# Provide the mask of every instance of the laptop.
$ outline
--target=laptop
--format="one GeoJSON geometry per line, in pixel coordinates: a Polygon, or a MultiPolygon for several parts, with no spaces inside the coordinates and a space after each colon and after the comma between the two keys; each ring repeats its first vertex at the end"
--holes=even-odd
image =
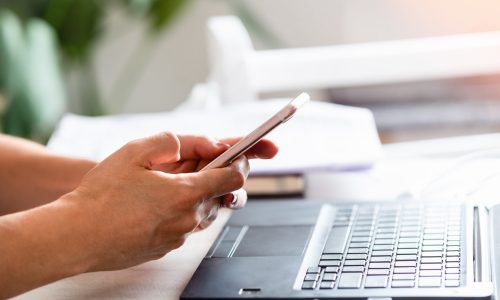
{"type": "Polygon", "coordinates": [[[332,203],[288,199],[251,201],[245,208],[234,213],[200,265],[182,294],[181,299],[229,299],[252,298],[285,299],[311,299],[368,298],[372,299],[413,298],[488,299],[495,295],[494,282],[500,272],[493,259],[500,245],[500,207],[489,208],[465,204],[400,202],[362,203],[332,203]]]}

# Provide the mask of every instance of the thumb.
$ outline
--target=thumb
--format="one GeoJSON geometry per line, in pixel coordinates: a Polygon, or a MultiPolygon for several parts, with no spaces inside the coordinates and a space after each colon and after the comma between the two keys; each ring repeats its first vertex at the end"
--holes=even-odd
{"type": "Polygon", "coordinates": [[[132,141],[124,148],[128,148],[133,156],[132,160],[137,164],[145,168],[151,169],[153,166],[164,163],[170,163],[177,162],[180,158],[180,142],[177,136],[170,132],[164,132],[145,138],[132,141]]]}

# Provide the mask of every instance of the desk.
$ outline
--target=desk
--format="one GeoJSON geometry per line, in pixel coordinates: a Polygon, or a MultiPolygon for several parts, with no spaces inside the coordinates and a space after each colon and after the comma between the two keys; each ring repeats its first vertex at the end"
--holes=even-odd
{"type": "MultiPolygon", "coordinates": [[[[447,166],[456,157],[468,152],[486,148],[500,148],[500,134],[485,135],[386,145],[385,148],[386,156],[375,165],[373,169],[361,172],[340,173],[334,174],[320,173],[306,174],[307,186],[306,195],[312,198],[333,200],[352,199],[360,201],[368,201],[384,199],[392,199],[401,193],[413,188],[423,185],[439,171],[447,166]]],[[[17,297],[16,299],[133,299],[177,299],[205,254],[230,215],[230,211],[223,210],[214,224],[206,230],[192,235],[181,248],[170,253],[162,259],[119,271],[90,273],[68,278],[37,289],[17,297]]]]}

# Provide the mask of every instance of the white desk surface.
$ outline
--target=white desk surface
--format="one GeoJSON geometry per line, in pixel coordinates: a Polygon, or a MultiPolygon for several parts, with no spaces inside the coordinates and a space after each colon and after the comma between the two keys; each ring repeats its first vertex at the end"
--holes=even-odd
{"type": "MultiPolygon", "coordinates": [[[[468,152],[488,148],[500,147],[500,134],[485,135],[428,141],[385,145],[386,157],[376,164],[373,169],[361,172],[357,172],[330,174],[326,173],[308,174],[306,195],[311,198],[318,198],[331,200],[348,199],[367,201],[393,198],[409,189],[421,187],[431,178],[453,161],[450,157],[456,157],[468,152]]],[[[226,210],[221,213],[215,223],[206,230],[192,235],[181,248],[170,253],[162,259],[120,271],[88,273],[62,280],[21,295],[15,299],[163,299],[178,299],[182,291],[231,213],[226,210]]]]}

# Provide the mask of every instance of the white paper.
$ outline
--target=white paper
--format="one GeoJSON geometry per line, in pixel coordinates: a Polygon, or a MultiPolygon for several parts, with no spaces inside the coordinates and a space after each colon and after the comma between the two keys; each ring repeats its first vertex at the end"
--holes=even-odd
{"type": "MultiPolygon", "coordinates": [[[[252,160],[251,165],[253,174],[301,173],[310,170],[332,170],[341,171],[368,168],[381,156],[382,150],[371,111],[364,109],[337,105],[316,101],[312,101],[297,112],[296,116],[270,133],[267,137],[277,143],[280,149],[277,157],[271,160],[252,160]]],[[[187,134],[206,135],[218,138],[246,135],[271,116],[287,103],[289,99],[277,99],[234,105],[230,105],[208,111],[180,111],[157,113],[100,117],[86,117],[68,114],[63,119],[49,142],[49,147],[62,154],[101,160],[116,150],[130,140],[154,134],[161,131],[169,131],[179,134],[187,134]]]]}

